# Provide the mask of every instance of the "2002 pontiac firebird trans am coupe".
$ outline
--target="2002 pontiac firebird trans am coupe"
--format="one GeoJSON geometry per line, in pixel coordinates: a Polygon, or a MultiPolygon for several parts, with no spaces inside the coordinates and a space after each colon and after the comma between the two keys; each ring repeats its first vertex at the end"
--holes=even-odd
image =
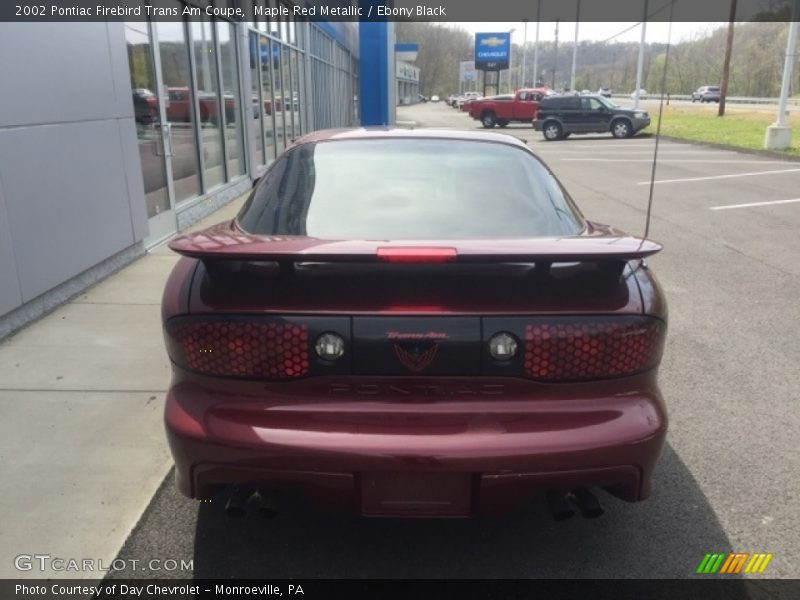
{"type": "Polygon", "coordinates": [[[359,129],[317,132],[300,139],[274,161],[234,220],[173,240],[169,246],[182,256],[169,278],[163,300],[163,325],[174,374],[164,414],[180,492],[199,499],[233,488],[230,500],[299,494],[323,509],[348,510],[369,516],[464,516],[508,510],[544,494],[558,519],[571,515],[574,504],[588,517],[602,512],[591,489],[600,487],[627,501],[641,501],[651,493],[653,474],[666,434],[666,415],[656,378],[664,343],[667,309],[660,288],[644,261],[662,246],[586,220],[554,176],[528,147],[510,136],[473,132],[359,129]]]}

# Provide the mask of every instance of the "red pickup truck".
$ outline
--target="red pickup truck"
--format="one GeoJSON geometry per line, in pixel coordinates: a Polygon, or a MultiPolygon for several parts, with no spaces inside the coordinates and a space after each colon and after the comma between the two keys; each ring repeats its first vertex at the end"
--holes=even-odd
{"type": "Polygon", "coordinates": [[[536,119],[541,98],[552,93],[548,88],[519,89],[514,95],[501,95],[472,101],[469,106],[469,114],[473,119],[480,120],[485,128],[492,128],[496,125],[504,127],[513,121],[530,123],[536,119]]]}

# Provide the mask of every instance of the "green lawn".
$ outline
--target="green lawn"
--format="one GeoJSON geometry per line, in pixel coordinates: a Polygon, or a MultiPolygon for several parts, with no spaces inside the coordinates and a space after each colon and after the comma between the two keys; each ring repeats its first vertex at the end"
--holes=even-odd
{"type": "MultiPolygon", "coordinates": [[[[775,121],[775,114],[764,111],[747,111],[732,109],[728,105],[725,117],[718,117],[715,111],[686,107],[673,107],[664,107],[661,133],[671,137],[695,141],[721,144],[748,149],[763,150],[766,127],[775,121]]],[[[782,153],[789,155],[800,156],[800,114],[793,112],[788,123],[793,125],[792,148],[782,153]]],[[[657,112],[652,112],[653,121],[648,131],[655,133],[657,122],[657,112]]]]}

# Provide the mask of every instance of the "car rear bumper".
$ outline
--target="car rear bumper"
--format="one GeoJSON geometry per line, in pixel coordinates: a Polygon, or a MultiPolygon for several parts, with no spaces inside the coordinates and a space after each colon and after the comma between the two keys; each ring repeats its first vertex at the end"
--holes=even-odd
{"type": "MultiPolygon", "coordinates": [[[[381,391],[392,385],[390,377],[338,388],[335,398],[313,392],[290,396],[272,392],[261,397],[217,391],[192,383],[175,383],[167,396],[165,421],[180,491],[191,498],[207,498],[227,485],[298,492],[324,510],[357,512],[370,516],[465,516],[506,511],[526,502],[537,492],[600,485],[626,501],[640,501],[651,493],[653,472],[664,442],[667,422],[663,404],[652,377],[638,376],[644,384],[637,393],[615,394],[612,386],[598,383],[594,394],[589,385],[564,384],[558,398],[545,389],[536,400],[519,397],[524,385],[498,378],[504,394],[494,395],[500,387],[479,387],[464,396],[397,398],[389,398],[381,391]],[[562,396],[571,388],[574,398],[562,396]]],[[[318,391],[325,390],[325,382],[315,382],[318,391]]]]}

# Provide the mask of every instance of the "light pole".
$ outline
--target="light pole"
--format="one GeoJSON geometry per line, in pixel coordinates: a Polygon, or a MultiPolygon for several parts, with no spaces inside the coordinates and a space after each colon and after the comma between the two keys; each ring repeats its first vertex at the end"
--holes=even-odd
{"type": "Polygon", "coordinates": [[[555,90],[556,86],[556,75],[558,55],[558,39],[559,23],[559,19],[556,19],[555,24],[555,35],[554,56],[554,60],[552,76],[552,83],[551,88],[555,90]]]}
{"type": "Polygon", "coordinates": [[[538,84],[538,54],[539,50],[538,46],[539,42],[540,8],[541,10],[541,0],[537,0],[537,14],[536,19],[535,42],[534,55],[533,78],[533,85],[535,88],[538,84]]]}
{"type": "Polygon", "coordinates": [[[796,59],[795,52],[798,34],[798,27],[800,27],[800,0],[794,0],[788,35],[786,52],[778,112],[776,122],[769,126],[766,131],[764,147],[768,149],[785,149],[791,147],[792,130],[791,126],[786,124],[786,113],[788,93],[791,85],[792,71],[796,59]]]}
{"type": "Polygon", "coordinates": [[[523,53],[522,63],[522,67],[521,86],[519,87],[526,88],[526,65],[527,43],[527,32],[528,18],[524,19],[523,18],[524,28],[523,53]]]}
{"type": "Polygon", "coordinates": [[[634,105],[634,109],[638,109],[639,107],[641,85],[646,35],[646,27],[648,15],[648,0],[644,0],[644,15],[642,23],[640,46],[637,65],[636,84],[634,105]]]}
{"type": "MultiPolygon", "coordinates": [[[[511,78],[512,76],[512,49],[513,45],[512,40],[512,35],[517,30],[513,28],[508,31],[509,37],[509,54],[508,77],[508,84],[509,90],[512,94],[514,90],[511,90],[512,84],[511,78]]],[[[498,93],[501,93],[499,89],[498,88],[498,93]]]]}
{"type": "Polygon", "coordinates": [[[570,88],[573,92],[575,90],[575,86],[576,64],[578,44],[580,11],[581,0],[577,0],[575,32],[573,52],[570,84],[570,88]]]}

